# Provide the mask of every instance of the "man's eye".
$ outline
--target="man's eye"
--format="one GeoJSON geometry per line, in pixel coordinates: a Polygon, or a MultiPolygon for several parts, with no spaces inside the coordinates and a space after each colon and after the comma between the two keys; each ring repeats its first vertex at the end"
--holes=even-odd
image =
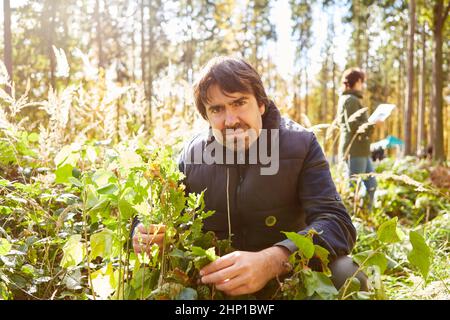
{"type": "Polygon", "coordinates": [[[235,106],[242,106],[247,102],[244,100],[239,101],[235,102],[235,106]]]}
{"type": "Polygon", "coordinates": [[[213,107],[215,108],[210,108],[210,112],[214,114],[217,113],[221,112],[220,111],[220,108],[218,107],[213,107]]]}

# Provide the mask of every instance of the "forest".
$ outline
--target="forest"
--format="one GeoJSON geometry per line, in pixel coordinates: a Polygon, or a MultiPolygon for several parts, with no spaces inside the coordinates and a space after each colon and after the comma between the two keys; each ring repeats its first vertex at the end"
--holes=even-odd
{"type": "MultiPolygon", "coordinates": [[[[233,300],[213,285],[201,284],[200,269],[234,250],[230,239],[220,239],[211,231],[204,231],[204,221],[215,214],[205,206],[205,193],[186,193],[177,159],[186,142],[209,125],[196,109],[192,88],[203,66],[217,55],[242,57],[259,72],[269,97],[284,115],[315,134],[327,159],[336,188],[357,231],[357,241],[350,255],[369,279],[370,291],[363,291],[357,278],[350,278],[337,290],[330,279],[328,251],[313,241],[317,233],[314,229],[303,235],[282,230],[298,249],[288,258],[293,272],[283,280],[274,279],[258,294],[239,295],[240,299],[302,300],[306,299],[373,300],[450,300],[450,96],[449,75],[450,1],[446,0],[239,0],[40,0],[3,0],[0,51],[0,300],[233,300]],[[353,66],[362,69],[365,75],[361,104],[370,115],[383,103],[396,106],[381,126],[377,126],[371,136],[373,172],[348,175],[348,165],[339,156],[339,102],[342,92],[342,73],[353,66]],[[149,254],[134,252],[130,232],[136,215],[144,225],[164,224],[164,246],[152,245],[149,254]],[[373,176],[377,182],[372,209],[368,207],[365,180],[373,176]],[[320,260],[322,271],[314,271],[309,267],[312,259],[320,260]]],[[[277,223],[266,219],[267,228],[277,223]]]]}

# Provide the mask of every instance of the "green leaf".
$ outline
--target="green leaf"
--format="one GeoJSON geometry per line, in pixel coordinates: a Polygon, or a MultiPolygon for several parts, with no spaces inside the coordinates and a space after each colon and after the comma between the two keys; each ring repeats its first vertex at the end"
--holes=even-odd
{"type": "Polygon", "coordinates": [[[81,242],[81,235],[72,235],[65,244],[62,249],[64,254],[60,264],[60,267],[67,268],[78,265],[83,259],[86,253],[84,245],[81,242]]]}
{"type": "Polygon", "coordinates": [[[66,183],[70,182],[69,178],[72,177],[72,169],[73,169],[72,165],[68,164],[67,164],[60,166],[56,169],[55,174],[56,176],[55,183],[66,183]]]}
{"type": "Polygon", "coordinates": [[[10,251],[12,246],[8,241],[7,239],[1,238],[0,239],[0,256],[5,255],[10,251]]]}
{"type": "Polygon", "coordinates": [[[91,163],[95,163],[97,156],[96,150],[95,147],[91,146],[87,146],[86,151],[86,156],[87,158],[91,163]]]}
{"type": "Polygon", "coordinates": [[[32,276],[34,276],[36,273],[35,269],[32,265],[28,264],[21,266],[21,271],[26,274],[32,276]]]}
{"type": "Polygon", "coordinates": [[[68,183],[69,182],[78,187],[83,187],[83,185],[80,180],[79,180],[76,178],[72,176],[73,177],[69,177],[68,179],[68,183]]]}
{"type": "Polygon", "coordinates": [[[144,164],[141,157],[133,151],[131,150],[126,150],[120,154],[120,159],[119,161],[122,168],[123,168],[127,171],[131,169],[132,168],[143,166],[144,164]]]}
{"type": "Polygon", "coordinates": [[[282,231],[287,237],[290,240],[294,242],[298,249],[301,253],[306,259],[310,259],[313,255],[315,250],[314,244],[313,244],[312,240],[304,236],[294,232],[284,232],[282,231]]]}
{"type": "Polygon", "coordinates": [[[96,295],[101,299],[106,299],[115,291],[116,287],[116,281],[113,269],[112,264],[108,264],[108,265],[99,270],[95,271],[96,272],[91,273],[91,281],[93,289],[96,295]]]}
{"type": "Polygon", "coordinates": [[[386,258],[385,254],[380,252],[376,252],[372,250],[361,252],[360,253],[353,255],[353,257],[354,261],[358,263],[360,266],[365,267],[373,265],[379,266],[380,272],[382,275],[385,271],[387,267],[388,263],[388,259],[386,258]]]}
{"type": "Polygon", "coordinates": [[[431,263],[432,258],[430,249],[426,243],[424,238],[418,232],[414,231],[410,231],[409,237],[412,245],[413,249],[408,255],[408,261],[413,265],[419,269],[424,279],[426,279],[428,275],[431,263]]]}
{"type": "Polygon", "coordinates": [[[72,146],[64,146],[58,153],[55,157],[54,162],[57,167],[69,164],[73,167],[75,167],[77,163],[80,158],[80,156],[75,146],[71,145],[72,146]]]}
{"type": "Polygon", "coordinates": [[[4,187],[9,185],[12,183],[8,180],[4,179],[0,179],[0,186],[4,186],[4,187]]]}
{"type": "Polygon", "coordinates": [[[147,201],[143,201],[133,206],[134,209],[140,214],[145,215],[149,215],[151,212],[152,207],[151,206],[147,201]]]}
{"type": "Polygon", "coordinates": [[[97,188],[97,193],[102,194],[112,195],[116,194],[119,189],[119,188],[116,184],[110,183],[98,189],[97,188]]]}
{"type": "Polygon", "coordinates": [[[119,199],[118,204],[118,208],[120,212],[122,220],[127,220],[133,216],[135,215],[136,211],[133,207],[132,202],[133,204],[135,194],[134,193],[133,189],[129,187],[127,187],[122,193],[119,199]]]}
{"type": "Polygon", "coordinates": [[[322,265],[323,273],[330,277],[331,273],[331,272],[328,266],[329,262],[329,257],[328,259],[329,253],[330,252],[326,249],[318,245],[314,245],[315,249],[314,256],[320,259],[322,265]]]}
{"type": "Polygon", "coordinates": [[[85,196],[86,208],[89,209],[93,207],[100,201],[98,197],[95,189],[93,185],[88,185],[85,187],[84,194],[85,196]]]}
{"type": "Polygon", "coordinates": [[[35,142],[39,141],[39,134],[38,134],[34,132],[32,134],[31,132],[28,136],[28,141],[31,142],[35,142]]]}
{"type": "Polygon", "coordinates": [[[395,217],[385,222],[378,228],[377,232],[377,236],[380,241],[387,243],[393,243],[398,242],[402,240],[402,235],[397,228],[397,223],[398,219],[399,218],[395,217]]]}
{"type": "Polygon", "coordinates": [[[183,258],[185,258],[184,252],[181,250],[176,248],[172,250],[168,255],[172,257],[183,258]]]}
{"type": "Polygon", "coordinates": [[[308,270],[304,270],[303,273],[303,277],[307,295],[311,296],[316,293],[323,299],[330,300],[336,298],[338,292],[331,280],[331,279],[322,273],[308,270]]]}
{"type": "Polygon", "coordinates": [[[70,148],[70,146],[64,146],[56,155],[54,159],[55,165],[58,166],[59,166],[64,163],[69,156],[72,152],[70,148]]]}
{"type": "Polygon", "coordinates": [[[117,177],[112,172],[102,169],[100,169],[96,171],[92,177],[92,179],[98,187],[102,187],[110,183],[117,181],[117,177]]]}
{"type": "Polygon", "coordinates": [[[91,250],[90,255],[90,259],[92,260],[99,256],[105,259],[110,259],[113,251],[113,231],[106,229],[102,230],[102,231],[92,235],[90,238],[91,250]]]}
{"type": "Polygon", "coordinates": [[[213,247],[209,248],[209,249],[205,251],[206,257],[212,262],[218,259],[218,256],[216,256],[215,251],[215,247],[213,247]]]}
{"type": "Polygon", "coordinates": [[[0,214],[6,215],[10,214],[13,210],[9,207],[4,206],[0,206],[0,214]]]}
{"type": "Polygon", "coordinates": [[[355,277],[351,277],[353,278],[348,278],[342,286],[339,291],[339,299],[348,299],[352,297],[352,296],[356,296],[357,292],[359,292],[361,284],[360,283],[359,279],[355,277]]]}
{"type": "Polygon", "coordinates": [[[192,246],[191,249],[191,253],[196,256],[206,256],[206,250],[200,247],[194,246],[192,246]]]}

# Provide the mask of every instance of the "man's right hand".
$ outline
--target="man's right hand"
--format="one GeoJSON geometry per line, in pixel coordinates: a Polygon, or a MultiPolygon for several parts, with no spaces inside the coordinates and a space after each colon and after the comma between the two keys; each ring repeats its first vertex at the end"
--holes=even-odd
{"type": "Polygon", "coordinates": [[[146,252],[150,256],[150,249],[153,244],[156,244],[161,247],[163,244],[165,229],[165,225],[157,225],[153,224],[146,228],[141,222],[136,226],[133,238],[133,248],[135,253],[138,254],[142,252],[146,252]]]}

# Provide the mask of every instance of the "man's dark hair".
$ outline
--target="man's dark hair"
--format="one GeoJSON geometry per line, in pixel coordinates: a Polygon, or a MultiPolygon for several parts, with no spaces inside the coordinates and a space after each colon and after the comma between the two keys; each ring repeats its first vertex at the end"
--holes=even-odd
{"type": "Polygon", "coordinates": [[[344,90],[353,88],[354,84],[360,79],[364,82],[365,78],[365,75],[363,71],[358,68],[350,68],[346,70],[345,70],[342,76],[341,82],[344,90]]]}
{"type": "Polygon", "coordinates": [[[223,56],[219,56],[212,59],[203,67],[196,82],[194,84],[194,98],[196,106],[203,118],[207,119],[206,109],[205,105],[208,101],[207,93],[210,86],[217,84],[225,95],[237,92],[248,93],[253,94],[257,101],[258,105],[264,104],[266,108],[269,104],[269,100],[263,86],[261,78],[255,69],[243,59],[223,56]]]}

